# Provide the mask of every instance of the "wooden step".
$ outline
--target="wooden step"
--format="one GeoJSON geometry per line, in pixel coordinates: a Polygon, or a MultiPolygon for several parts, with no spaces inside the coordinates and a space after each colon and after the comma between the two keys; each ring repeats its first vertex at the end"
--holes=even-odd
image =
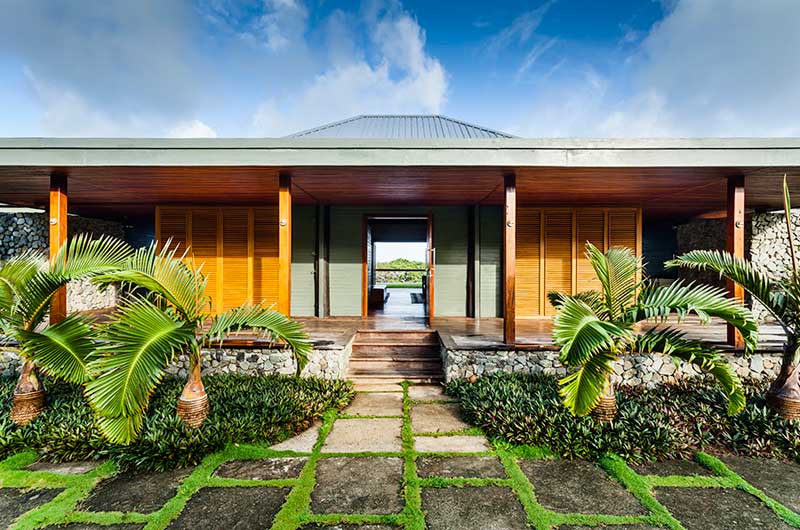
{"type": "Polygon", "coordinates": [[[373,375],[369,376],[356,376],[348,375],[348,379],[352,381],[356,385],[385,385],[401,383],[407,381],[418,384],[433,384],[442,382],[445,378],[441,375],[422,377],[405,377],[373,375]]]}
{"type": "Polygon", "coordinates": [[[417,354],[434,353],[439,356],[439,346],[437,345],[410,343],[385,343],[366,342],[362,343],[353,343],[352,348],[352,353],[370,352],[368,353],[407,354],[417,354]]]}
{"type": "Polygon", "coordinates": [[[409,354],[383,353],[361,352],[350,356],[350,360],[354,361],[377,362],[385,362],[389,361],[398,362],[407,362],[424,361],[441,363],[441,358],[438,352],[427,354],[409,354]]]}
{"type": "Polygon", "coordinates": [[[410,330],[358,330],[354,342],[375,342],[379,341],[384,342],[415,342],[438,343],[438,333],[434,331],[430,331],[424,330],[420,331],[410,330]]]}
{"type": "Polygon", "coordinates": [[[425,370],[437,370],[441,371],[441,362],[437,359],[406,360],[396,361],[389,359],[370,359],[368,360],[351,358],[349,365],[350,371],[370,371],[377,372],[396,369],[405,370],[414,370],[418,369],[425,370]]]}

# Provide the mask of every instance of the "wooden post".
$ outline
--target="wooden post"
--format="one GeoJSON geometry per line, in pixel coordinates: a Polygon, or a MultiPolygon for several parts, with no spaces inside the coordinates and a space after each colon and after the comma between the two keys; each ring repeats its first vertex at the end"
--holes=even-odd
{"type": "Polygon", "coordinates": [[[291,282],[292,222],[291,181],[291,174],[281,172],[279,176],[279,191],[278,195],[279,211],[279,240],[278,303],[278,311],[289,317],[291,309],[291,282]]]}
{"type": "Polygon", "coordinates": [[[515,280],[516,258],[516,178],[514,173],[504,174],[504,215],[503,274],[504,281],[503,285],[504,299],[504,328],[503,339],[505,344],[514,344],[516,340],[515,325],[515,280]]]}
{"type": "MultiPolygon", "coordinates": [[[[51,260],[55,257],[61,247],[67,240],[67,231],[68,227],[67,220],[68,203],[67,186],[67,175],[60,172],[53,172],[50,177],[49,208],[49,252],[51,260]]],[[[57,291],[52,300],[50,312],[50,325],[63,321],[67,314],[67,289],[63,287],[57,291]]]]}
{"type": "MultiPolygon", "coordinates": [[[[727,227],[726,238],[727,251],[737,258],[744,258],[745,238],[745,196],[744,177],[739,175],[727,177],[727,216],[726,223],[727,227]]],[[[727,326],[727,339],[729,344],[737,348],[744,348],[744,342],[740,333],[732,325],[727,326]]],[[[730,296],[743,304],[744,300],[744,288],[737,283],[727,280],[727,287],[730,296]]]]}

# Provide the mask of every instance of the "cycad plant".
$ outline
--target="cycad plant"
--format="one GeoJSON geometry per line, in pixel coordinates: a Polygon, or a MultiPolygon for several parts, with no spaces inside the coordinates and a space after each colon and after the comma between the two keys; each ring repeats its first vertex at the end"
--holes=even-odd
{"type": "Polygon", "coordinates": [[[166,366],[180,354],[187,354],[190,364],[188,378],[178,402],[177,413],[189,427],[199,427],[208,415],[209,403],[201,377],[202,350],[216,342],[221,342],[229,333],[244,329],[252,330],[291,348],[297,360],[298,374],[305,365],[312,346],[302,326],[278,312],[258,305],[246,305],[215,315],[210,312],[210,299],[205,294],[207,280],[200,270],[167,243],[162,251],[157,251],[155,245],[137,250],[128,261],[124,269],[101,276],[97,280],[104,283],[120,283],[128,288],[129,294],[119,305],[116,315],[102,330],[104,343],[97,358],[89,364],[93,379],[86,384],[86,394],[98,418],[100,427],[105,436],[114,443],[127,444],[134,440],[140,431],[151,395],[165,374],[166,366]]]}
{"type": "Polygon", "coordinates": [[[782,363],[778,377],[770,386],[767,393],[767,402],[776,413],[788,420],[800,420],[800,342],[798,336],[800,332],[800,278],[798,270],[791,219],[791,203],[785,175],[783,184],[784,198],[784,213],[788,235],[788,248],[791,258],[792,268],[783,278],[773,279],[744,259],[737,258],[726,252],[707,250],[697,250],[691,251],[667,263],[667,267],[681,267],[702,270],[711,270],[740,285],[771,314],[784,330],[786,338],[783,349],[782,363]]]}
{"type": "Polygon", "coordinates": [[[616,415],[616,400],[611,378],[614,363],[626,355],[660,353],[678,361],[689,362],[714,376],[729,399],[729,414],[737,413],[744,407],[745,399],[739,378],[719,351],[699,341],[688,338],[679,329],[663,324],[670,315],[681,321],[693,312],[705,324],[713,317],[720,318],[741,330],[748,349],[752,350],[757,342],[757,324],[747,309],[727,297],[724,291],[715,287],[676,282],[668,286],[659,286],[647,280],[638,280],[642,272],[642,264],[628,248],[612,248],[604,253],[587,241],[586,254],[600,283],[600,290],[570,295],[558,293],[550,294],[551,303],[557,308],[553,331],[554,341],[560,348],[561,363],[576,370],[560,381],[560,391],[567,408],[577,415],[585,415],[593,411],[598,420],[609,421],[616,415]],[[655,325],[641,332],[642,323],[650,322],[655,325]]]}
{"type": "Polygon", "coordinates": [[[111,237],[92,238],[87,235],[79,235],[63,245],[49,262],[41,252],[26,252],[11,258],[0,268],[0,328],[5,342],[15,341],[23,364],[13,396],[11,419],[18,424],[26,424],[44,409],[44,393],[36,369],[73,383],[82,384],[89,378],[87,364],[97,349],[90,317],[79,314],[72,314],[62,321],[48,325],[47,318],[53,298],[58,290],[65,287],[70,281],[93,277],[118,270],[130,254],[131,249],[125,242],[111,237]]]}

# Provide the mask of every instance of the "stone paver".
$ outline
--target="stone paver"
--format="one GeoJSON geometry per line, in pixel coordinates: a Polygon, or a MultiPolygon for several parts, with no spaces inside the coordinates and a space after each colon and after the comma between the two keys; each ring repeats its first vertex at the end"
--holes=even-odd
{"type": "Polygon", "coordinates": [[[90,511],[109,511],[150,513],[159,509],[171,498],[175,495],[179,483],[191,473],[192,469],[180,469],[164,472],[154,472],[136,473],[126,472],[105,480],[96,486],[90,497],[83,504],[83,509],[90,511]]]}
{"type": "Polygon", "coordinates": [[[639,503],[634,496],[606,474],[601,468],[589,462],[562,460],[522,460],[519,465],[532,484],[538,501],[547,508],[557,512],[620,515],[637,515],[649,513],[639,503]]]}
{"type": "Polygon", "coordinates": [[[604,525],[596,526],[582,526],[566,525],[558,526],[556,530],[596,530],[600,529],[617,530],[662,530],[661,528],[648,525],[629,525],[612,525],[608,526],[604,525]]]}
{"type": "Polygon", "coordinates": [[[800,465],[777,460],[757,459],[732,456],[727,456],[721,458],[728,467],[751,484],[795,512],[800,514],[800,465]]]}
{"type": "Polygon", "coordinates": [[[375,392],[368,393],[357,393],[352,403],[344,410],[343,414],[354,416],[402,416],[403,410],[403,393],[375,392]]]}
{"type": "Polygon", "coordinates": [[[517,497],[511,489],[498,487],[472,487],[460,488],[450,487],[448,488],[425,488],[422,492],[422,508],[426,513],[426,521],[428,530],[526,530],[526,515],[517,497]]]}
{"type": "Polygon", "coordinates": [[[289,488],[253,487],[234,487],[232,488],[202,488],[191,497],[179,517],[167,527],[172,530],[257,530],[269,528],[289,492],[289,488]]]}
{"type": "Polygon", "coordinates": [[[339,524],[335,525],[308,525],[300,527],[303,530],[401,530],[396,527],[381,525],[374,525],[370,524],[360,525],[339,524]]]}
{"type": "Polygon", "coordinates": [[[643,475],[672,476],[713,475],[712,471],[695,461],[683,460],[667,460],[669,461],[653,462],[629,466],[636,472],[643,475]]]}
{"type": "Polygon", "coordinates": [[[490,456],[488,457],[418,457],[417,462],[417,470],[420,477],[469,478],[507,478],[504,468],[497,457],[490,456]]]}
{"type": "Polygon", "coordinates": [[[491,448],[485,438],[480,436],[455,435],[457,436],[442,436],[438,437],[424,436],[418,436],[414,437],[415,448],[416,452],[429,453],[476,453],[490,451],[491,448]]]}
{"type": "Polygon", "coordinates": [[[395,383],[356,383],[353,388],[358,392],[370,392],[374,391],[385,392],[402,392],[403,390],[402,385],[395,383]]]}
{"type": "Polygon", "coordinates": [[[461,418],[459,407],[457,404],[434,403],[432,404],[421,404],[413,405],[411,409],[411,422],[414,433],[440,433],[460,431],[473,427],[461,418]]]}
{"type": "Polygon", "coordinates": [[[455,398],[445,395],[443,387],[440,385],[413,385],[409,387],[408,393],[411,400],[420,401],[455,401],[455,398]]]}
{"type": "Polygon", "coordinates": [[[792,528],[781,520],[758,499],[740,490],[715,488],[656,488],[656,497],[687,530],[782,530],[792,528]]]}
{"type": "Polygon", "coordinates": [[[289,458],[274,458],[247,460],[236,460],[223,463],[216,471],[215,475],[220,477],[247,480],[269,480],[298,478],[308,458],[300,457],[291,457],[289,458]]]}
{"type": "Polygon", "coordinates": [[[59,489],[47,489],[25,490],[14,488],[0,488],[0,528],[7,528],[17,517],[54,499],[63,490],[59,489]]]}
{"type": "Polygon", "coordinates": [[[316,469],[316,485],[311,496],[311,510],[315,513],[386,514],[400,512],[403,508],[402,490],[403,462],[402,458],[368,457],[337,457],[335,458],[324,458],[318,461],[316,469]]]}
{"type": "Polygon", "coordinates": [[[401,434],[402,418],[367,418],[363,419],[337,419],[321,450],[328,453],[379,452],[400,452],[402,448],[401,434]]]}
{"type": "Polygon", "coordinates": [[[318,438],[319,430],[321,426],[321,422],[317,422],[305,431],[293,437],[271,446],[271,449],[282,451],[292,451],[300,453],[310,453],[312,450],[318,438]]]}
{"type": "Polygon", "coordinates": [[[100,463],[96,461],[81,461],[77,462],[54,463],[46,462],[36,462],[24,468],[30,471],[35,471],[69,475],[77,475],[87,473],[97,467],[100,463]]]}

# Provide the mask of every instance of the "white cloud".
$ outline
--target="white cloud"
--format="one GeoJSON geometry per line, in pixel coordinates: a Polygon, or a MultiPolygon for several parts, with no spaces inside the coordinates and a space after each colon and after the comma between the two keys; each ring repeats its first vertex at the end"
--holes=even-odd
{"type": "Polygon", "coordinates": [[[770,2],[753,2],[749,0],[682,0],[671,3],[669,12],[643,39],[629,58],[621,57],[617,64],[601,73],[573,61],[571,73],[563,66],[559,77],[551,79],[535,95],[535,101],[521,117],[522,121],[507,128],[518,134],[533,136],[796,136],[800,134],[800,49],[800,34],[795,27],[800,17],[800,2],[793,0],[777,0],[770,2]]]}
{"type": "Polygon", "coordinates": [[[518,81],[529,71],[542,55],[550,49],[557,42],[558,38],[550,38],[535,44],[525,57],[522,63],[518,68],[516,74],[516,78],[518,81]]]}
{"type": "MultiPolygon", "coordinates": [[[[337,47],[337,59],[334,65],[320,73],[297,94],[281,99],[269,98],[260,105],[253,117],[254,134],[269,136],[281,135],[358,114],[373,113],[440,113],[445,103],[448,87],[447,74],[439,61],[425,51],[425,33],[416,21],[397,3],[390,3],[367,13],[361,22],[366,25],[371,46],[369,50],[353,48],[352,41],[337,47]],[[366,59],[370,51],[376,57],[372,60],[366,59]],[[342,53],[349,49],[348,56],[342,53]]],[[[344,33],[333,29],[344,20],[339,19],[333,23],[332,34],[339,35],[344,33]]]]}
{"type": "Polygon", "coordinates": [[[167,133],[167,136],[173,138],[216,138],[217,135],[214,129],[201,121],[195,119],[195,120],[180,122],[167,133]]]}
{"type": "Polygon", "coordinates": [[[487,49],[491,54],[495,54],[512,44],[524,44],[530,40],[536,30],[541,25],[543,18],[552,5],[554,4],[555,0],[549,0],[535,9],[523,13],[514,19],[511,24],[495,35],[490,40],[487,49]]]}

